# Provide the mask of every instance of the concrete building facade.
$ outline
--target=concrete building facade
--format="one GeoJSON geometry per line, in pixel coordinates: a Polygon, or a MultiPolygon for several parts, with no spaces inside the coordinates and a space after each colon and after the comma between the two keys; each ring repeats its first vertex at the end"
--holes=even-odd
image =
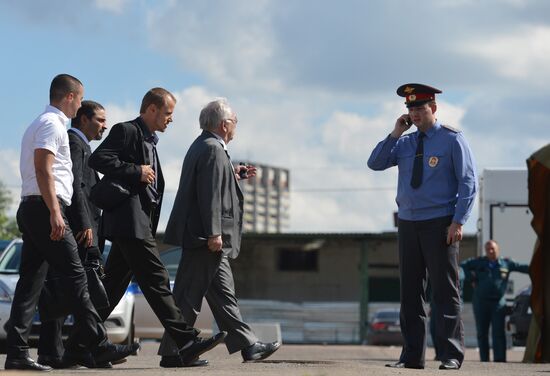
{"type": "Polygon", "coordinates": [[[282,232],[289,227],[290,200],[289,187],[289,170],[262,164],[258,164],[243,161],[238,163],[250,164],[257,167],[257,175],[253,178],[240,181],[244,197],[243,232],[267,233],[278,233],[282,232]]]}

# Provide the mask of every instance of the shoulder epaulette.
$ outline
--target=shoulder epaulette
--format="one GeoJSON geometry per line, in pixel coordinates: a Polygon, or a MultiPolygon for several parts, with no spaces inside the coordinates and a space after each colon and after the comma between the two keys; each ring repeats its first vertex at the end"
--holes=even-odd
{"type": "Polygon", "coordinates": [[[457,133],[461,132],[461,131],[449,125],[442,124],[441,126],[446,129],[452,132],[457,133]]]}

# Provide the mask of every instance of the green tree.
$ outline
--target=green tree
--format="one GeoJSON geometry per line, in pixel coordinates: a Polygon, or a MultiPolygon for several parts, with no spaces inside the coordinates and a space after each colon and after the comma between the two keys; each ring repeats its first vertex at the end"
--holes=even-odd
{"type": "Polygon", "coordinates": [[[16,237],[20,237],[21,235],[18,229],[15,218],[9,217],[8,218],[7,211],[9,208],[13,201],[8,190],[0,180],[0,239],[6,239],[8,240],[16,237]]]}

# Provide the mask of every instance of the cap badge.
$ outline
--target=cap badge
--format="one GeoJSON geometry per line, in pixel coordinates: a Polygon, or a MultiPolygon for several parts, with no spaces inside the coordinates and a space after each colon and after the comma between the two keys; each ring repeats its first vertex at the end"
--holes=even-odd
{"type": "Polygon", "coordinates": [[[439,161],[439,159],[437,157],[433,156],[429,158],[428,165],[432,168],[436,167],[439,161]]]}
{"type": "Polygon", "coordinates": [[[408,101],[411,102],[416,100],[416,95],[413,94],[408,96],[408,101]]]}
{"type": "Polygon", "coordinates": [[[405,93],[408,94],[412,93],[415,89],[414,87],[407,86],[404,90],[405,93]]]}

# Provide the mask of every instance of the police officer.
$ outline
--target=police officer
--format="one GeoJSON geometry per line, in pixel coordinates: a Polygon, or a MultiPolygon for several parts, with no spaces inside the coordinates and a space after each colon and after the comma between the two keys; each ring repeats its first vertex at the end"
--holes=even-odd
{"type": "Polygon", "coordinates": [[[426,298],[426,285],[428,274],[433,288],[435,331],[440,350],[441,369],[460,369],[464,356],[464,331],[460,314],[459,267],[458,262],[459,242],[462,238],[462,227],[469,216],[473,205],[477,188],[477,182],[472,153],[461,132],[438,121],[435,117],[437,106],[434,95],[442,92],[437,89],[423,84],[404,84],[397,89],[397,95],[404,97],[408,112],[397,118],[393,131],[374,148],[367,165],[374,170],[383,170],[398,165],[398,188],[397,192],[401,307],[400,319],[404,345],[398,362],[386,366],[398,368],[424,368],[426,341],[426,313],[424,305],[426,298]],[[417,131],[403,135],[413,124],[417,127],[417,131]]]}
{"type": "Polygon", "coordinates": [[[489,345],[488,338],[489,326],[492,325],[492,337],[494,362],[506,362],[505,313],[505,293],[507,289],[509,274],[513,271],[528,273],[529,265],[515,262],[507,258],[500,257],[500,251],[498,243],[492,239],[485,243],[485,256],[466,260],[461,263],[467,281],[471,282],[473,287],[473,306],[476,325],[480,359],[483,363],[489,361],[489,345]]]}

